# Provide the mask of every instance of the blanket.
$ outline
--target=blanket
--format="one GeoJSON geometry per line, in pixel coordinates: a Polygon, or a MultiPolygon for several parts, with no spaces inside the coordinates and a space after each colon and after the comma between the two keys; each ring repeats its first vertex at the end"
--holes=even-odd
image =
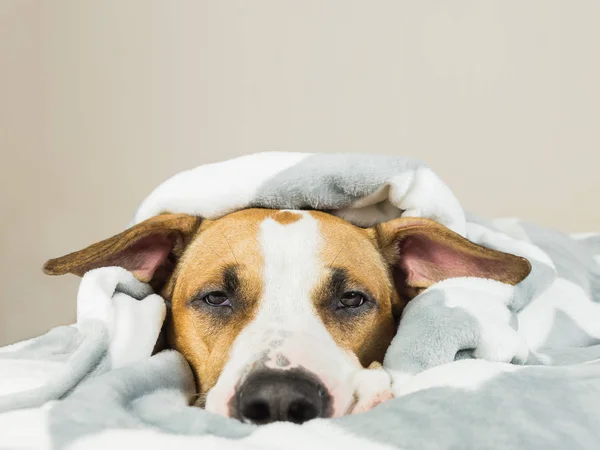
{"type": "Polygon", "coordinates": [[[362,228],[398,217],[422,217],[432,219],[480,245],[526,257],[533,267],[529,276],[515,287],[480,278],[454,278],[437,283],[412,300],[404,310],[397,333],[385,357],[384,367],[392,377],[395,398],[365,413],[336,418],[315,420],[299,425],[284,422],[255,427],[190,406],[195,395],[193,376],[183,356],[172,350],[154,352],[165,316],[164,300],[123,268],[111,267],[92,270],[82,278],[77,298],[77,323],[52,329],[47,334],[0,349],[0,448],[100,448],[136,446],[140,448],[375,449],[525,448],[530,449],[600,449],[600,233],[568,235],[516,219],[484,220],[465,212],[447,185],[423,162],[402,157],[342,154],[261,153],[195,168],[178,174],[161,184],[138,206],[130,225],[164,212],[185,213],[213,219],[244,208],[315,209],[330,212],[362,228]]]}

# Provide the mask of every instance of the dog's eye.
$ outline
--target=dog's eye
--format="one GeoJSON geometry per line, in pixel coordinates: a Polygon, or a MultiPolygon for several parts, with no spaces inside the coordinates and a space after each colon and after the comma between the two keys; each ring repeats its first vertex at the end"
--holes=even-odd
{"type": "Polygon", "coordinates": [[[356,308],[362,305],[366,302],[366,296],[359,292],[354,291],[350,291],[343,294],[339,301],[338,307],[347,308],[356,308]]]}
{"type": "Polygon", "coordinates": [[[208,305],[217,307],[220,306],[231,306],[231,303],[227,295],[223,292],[211,292],[203,297],[203,299],[208,305]]]}

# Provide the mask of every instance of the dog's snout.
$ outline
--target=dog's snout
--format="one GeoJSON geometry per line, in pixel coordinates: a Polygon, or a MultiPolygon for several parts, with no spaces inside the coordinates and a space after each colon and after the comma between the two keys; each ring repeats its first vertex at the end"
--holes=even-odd
{"type": "Polygon", "coordinates": [[[249,376],[237,391],[235,405],[232,406],[232,415],[242,420],[256,424],[264,424],[279,421],[302,423],[315,418],[331,416],[331,401],[330,396],[323,384],[313,375],[306,371],[293,369],[288,371],[272,370],[262,370],[249,376]]]}

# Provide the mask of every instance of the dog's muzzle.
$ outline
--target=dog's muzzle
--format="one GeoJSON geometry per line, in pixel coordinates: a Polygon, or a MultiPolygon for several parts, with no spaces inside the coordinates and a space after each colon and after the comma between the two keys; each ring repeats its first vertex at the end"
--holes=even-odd
{"type": "Polygon", "coordinates": [[[258,424],[265,424],[280,421],[286,421],[300,424],[312,419],[332,416],[332,404],[331,397],[327,390],[317,377],[305,370],[301,369],[283,370],[261,369],[248,376],[238,388],[230,404],[230,415],[243,421],[258,424]]]}

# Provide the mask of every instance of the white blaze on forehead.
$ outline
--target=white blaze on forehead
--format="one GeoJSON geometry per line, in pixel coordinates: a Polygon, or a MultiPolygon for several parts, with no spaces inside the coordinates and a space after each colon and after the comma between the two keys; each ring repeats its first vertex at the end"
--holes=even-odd
{"type": "Polygon", "coordinates": [[[263,253],[264,269],[264,282],[263,295],[256,318],[249,328],[249,332],[254,332],[262,347],[266,365],[271,368],[284,369],[300,367],[317,372],[320,370],[322,379],[326,382],[335,370],[334,366],[342,363],[335,355],[343,355],[319,317],[313,305],[312,294],[324,275],[323,269],[324,265],[319,256],[323,241],[319,228],[319,223],[309,212],[295,211],[301,218],[294,222],[282,224],[275,219],[267,218],[260,226],[259,242],[263,253]],[[283,365],[278,362],[278,355],[280,360],[282,356],[287,364],[283,365]]]}
{"type": "Polygon", "coordinates": [[[322,239],[317,221],[308,213],[303,211],[293,212],[303,217],[292,223],[282,224],[271,218],[265,219],[260,227],[259,243],[263,252],[264,268],[264,294],[261,302],[259,315],[268,314],[270,319],[275,319],[287,321],[301,318],[308,313],[314,316],[311,300],[311,292],[317,284],[322,264],[317,256],[322,244],[322,239]]]}
{"type": "MultiPolygon", "coordinates": [[[[264,349],[263,353],[266,367],[282,370],[299,367],[314,373],[330,390],[335,390],[357,364],[346,352],[339,348],[320,319],[313,302],[312,296],[319,283],[328,275],[324,270],[324,263],[320,257],[321,250],[324,244],[318,221],[310,213],[302,211],[292,212],[302,216],[299,220],[289,223],[279,223],[276,219],[268,218],[260,226],[259,242],[263,253],[264,269],[264,285],[263,294],[256,319],[248,328],[256,333],[257,345],[264,349]],[[285,366],[278,361],[284,357],[285,366]]],[[[345,403],[347,399],[339,398],[334,400],[334,410],[339,411],[340,407],[336,403],[345,403]]]]}

